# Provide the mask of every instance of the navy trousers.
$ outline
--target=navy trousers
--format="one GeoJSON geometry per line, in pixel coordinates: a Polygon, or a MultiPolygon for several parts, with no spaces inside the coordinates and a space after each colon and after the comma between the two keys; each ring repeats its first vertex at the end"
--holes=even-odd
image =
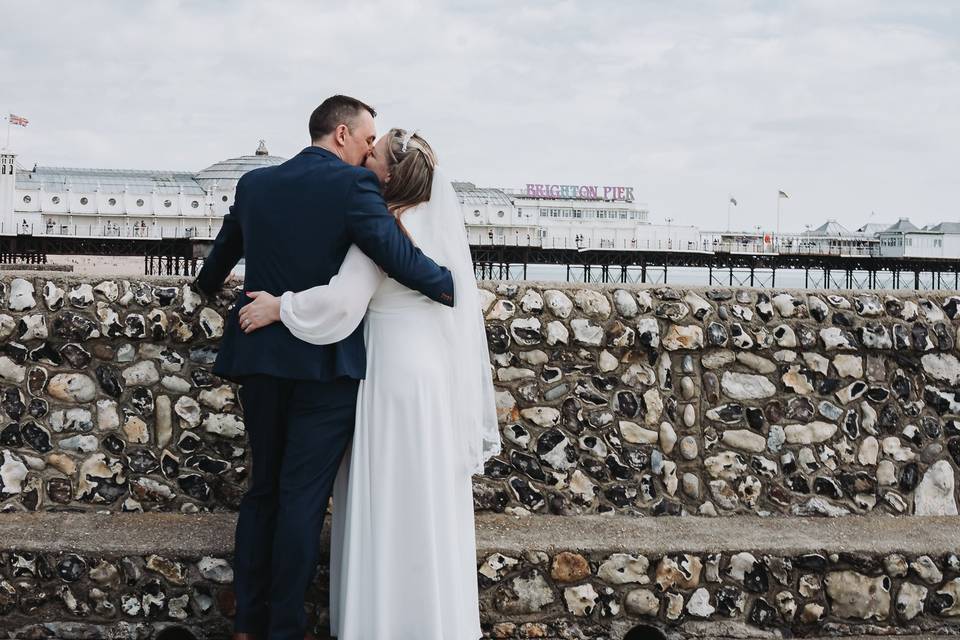
{"type": "Polygon", "coordinates": [[[251,453],[251,475],[249,488],[240,505],[235,542],[235,557],[236,631],[256,634],[264,640],[302,640],[307,624],[304,602],[307,589],[315,576],[319,557],[319,540],[328,502],[339,465],[353,434],[359,381],[341,378],[331,382],[291,380],[262,375],[244,377],[239,391],[251,453]]]}

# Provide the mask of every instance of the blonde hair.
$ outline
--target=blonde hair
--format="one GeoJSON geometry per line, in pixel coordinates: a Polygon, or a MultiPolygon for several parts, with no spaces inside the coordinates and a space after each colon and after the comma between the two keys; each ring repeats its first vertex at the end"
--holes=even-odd
{"type": "Polygon", "coordinates": [[[388,169],[390,177],[383,190],[383,196],[389,208],[397,215],[410,208],[429,200],[431,195],[434,168],[437,163],[436,155],[428,143],[417,133],[408,136],[407,130],[394,128],[387,133],[388,138],[387,151],[388,169]],[[402,143],[407,139],[406,150],[402,143]]]}

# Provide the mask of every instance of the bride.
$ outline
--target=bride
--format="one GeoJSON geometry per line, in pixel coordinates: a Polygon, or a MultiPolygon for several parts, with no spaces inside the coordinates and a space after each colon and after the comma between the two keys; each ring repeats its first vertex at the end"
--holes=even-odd
{"type": "Polygon", "coordinates": [[[337,275],[326,285],[275,297],[263,292],[248,292],[253,301],[241,310],[241,325],[250,320],[249,332],[279,319],[298,338],[316,344],[334,343],[348,336],[365,317],[364,336],[367,349],[367,375],[360,385],[353,443],[342,462],[334,489],[330,595],[331,634],[343,640],[477,640],[480,636],[471,474],[482,472],[483,461],[499,452],[500,443],[485,331],[460,206],[451,183],[441,174],[434,152],[421,136],[393,128],[377,142],[365,165],[379,177],[385,201],[402,227],[421,250],[453,271],[456,307],[446,308],[388,278],[357,246],[351,247],[337,275]]]}

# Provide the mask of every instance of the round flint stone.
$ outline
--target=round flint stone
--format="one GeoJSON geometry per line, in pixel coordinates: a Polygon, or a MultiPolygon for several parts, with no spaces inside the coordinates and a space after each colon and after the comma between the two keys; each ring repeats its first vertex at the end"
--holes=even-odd
{"type": "Polygon", "coordinates": [[[559,318],[564,319],[568,318],[573,309],[573,303],[563,292],[556,290],[545,290],[543,296],[547,307],[553,315],[559,318]]]}
{"type": "Polygon", "coordinates": [[[159,382],[160,376],[156,366],[153,361],[146,360],[137,363],[128,367],[122,371],[122,376],[125,384],[129,386],[150,385],[159,382]]]}
{"type": "Polygon", "coordinates": [[[221,474],[230,469],[230,463],[223,460],[219,460],[202,454],[200,455],[193,455],[187,458],[183,464],[187,467],[200,470],[204,472],[217,475],[221,474]]]}
{"type": "Polygon", "coordinates": [[[14,359],[7,356],[0,356],[0,379],[7,382],[18,384],[24,380],[26,369],[14,359]]]}
{"type": "Polygon", "coordinates": [[[48,309],[51,311],[56,311],[62,307],[64,300],[64,290],[51,281],[47,281],[43,288],[43,296],[48,309]]]}
{"type": "Polygon", "coordinates": [[[179,458],[170,452],[171,451],[164,450],[161,456],[160,465],[161,470],[164,475],[169,478],[175,478],[178,474],[180,466],[179,458]]]}
{"type": "Polygon", "coordinates": [[[512,477],[508,482],[508,486],[512,489],[517,500],[526,507],[532,510],[537,510],[544,506],[545,502],[543,494],[533,487],[529,482],[524,479],[516,477],[512,477]]]}
{"type": "Polygon", "coordinates": [[[9,424],[0,431],[0,446],[15,448],[20,448],[23,444],[23,438],[20,431],[20,425],[15,422],[9,424]]]}
{"type": "Polygon", "coordinates": [[[22,424],[20,431],[22,438],[31,448],[40,453],[46,453],[52,450],[49,431],[32,421],[22,424]]]}
{"type": "Polygon", "coordinates": [[[57,563],[56,571],[60,578],[66,582],[76,582],[82,578],[86,573],[87,567],[83,559],[74,554],[68,554],[57,563]]]}
{"type": "Polygon", "coordinates": [[[727,343],[728,337],[726,328],[720,322],[711,322],[707,329],[706,335],[708,344],[712,346],[723,346],[727,343]]]}
{"type": "Polygon", "coordinates": [[[157,299],[157,303],[161,306],[168,306],[176,299],[178,291],[176,287],[155,287],[154,292],[157,299]]]}
{"type": "Polygon", "coordinates": [[[142,387],[133,388],[130,401],[131,403],[141,415],[147,415],[153,413],[154,407],[154,398],[152,393],[148,388],[142,387]]]}
{"type": "Polygon", "coordinates": [[[130,314],[125,319],[123,332],[126,337],[134,339],[142,339],[147,337],[147,333],[146,322],[141,314],[130,314]]]}
{"type": "Polygon", "coordinates": [[[210,486],[202,476],[195,474],[186,474],[178,478],[178,485],[185,494],[197,500],[205,501],[209,499],[211,494],[210,486]]]}
{"type": "Polygon", "coordinates": [[[539,343],[543,338],[541,330],[541,321],[537,318],[529,318],[525,319],[517,319],[512,321],[510,327],[511,335],[520,345],[531,346],[539,343]]]}
{"type": "Polygon", "coordinates": [[[86,403],[92,401],[96,396],[96,386],[92,378],[84,374],[76,373],[68,373],[64,374],[57,374],[52,377],[48,385],[48,393],[55,399],[66,402],[86,403]]]}
{"type": "Polygon", "coordinates": [[[45,342],[29,352],[29,359],[34,362],[39,362],[54,365],[60,365],[63,361],[63,357],[57,349],[49,342],[45,342]]]}
{"type": "Polygon", "coordinates": [[[770,604],[763,598],[758,598],[755,602],[753,607],[749,615],[749,621],[754,625],[760,627],[769,627],[775,625],[779,617],[776,608],[770,604]]]}
{"type": "Polygon", "coordinates": [[[14,420],[19,420],[22,416],[26,408],[23,402],[23,398],[18,388],[12,387],[5,389],[0,397],[0,405],[8,416],[14,420]]]}
{"type": "Polygon", "coordinates": [[[22,278],[14,278],[10,284],[10,292],[8,300],[8,309],[15,311],[22,311],[33,308],[36,304],[34,296],[35,291],[34,286],[31,282],[22,278]]]}
{"type": "MultiPolygon", "coordinates": [[[[3,346],[2,351],[6,355],[6,359],[20,365],[24,364],[26,362],[28,354],[28,349],[22,344],[15,342],[9,342],[3,346]]],[[[11,378],[8,374],[7,378],[11,378]]],[[[18,380],[10,380],[13,381],[20,381],[18,380]]]]}
{"type": "Polygon", "coordinates": [[[212,387],[219,383],[219,379],[207,370],[198,368],[191,371],[191,378],[195,386],[199,388],[205,388],[212,387]]]}
{"type": "Polygon", "coordinates": [[[219,584],[229,584],[233,582],[234,578],[234,572],[226,560],[210,557],[204,557],[197,563],[197,567],[203,577],[206,579],[219,584]]]}
{"type": "Polygon", "coordinates": [[[191,453],[198,450],[202,447],[202,441],[199,436],[188,431],[184,431],[181,435],[177,444],[177,448],[182,452],[187,453],[191,453]]]}
{"type": "Polygon", "coordinates": [[[78,313],[70,311],[65,311],[56,315],[51,322],[51,332],[53,336],[64,340],[78,342],[83,342],[93,337],[98,337],[97,323],[91,319],[78,313]]]}
{"type": "Polygon", "coordinates": [[[129,296],[128,300],[124,302],[125,295],[120,300],[121,304],[129,304],[130,300],[134,301],[138,304],[144,306],[150,306],[154,301],[153,288],[146,283],[137,281],[131,282],[123,281],[124,288],[129,296]]]}
{"type": "Polygon", "coordinates": [[[492,352],[496,354],[506,353],[509,349],[511,343],[511,339],[504,326],[500,324],[487,324],[486,329],[488,344],[492,352]]]}
{"type": "Polygon", "coordinates": [[[126,457],[127,466],[132,471],[136,473],[150,473],[159,467],[159,463],[155,454],[149,450],[143,449],[137,449],[128,453],[126,457]]]}
{"type": "Polygon", "coordinates": [[[120,397],[123,391],[123,386],[119,372],[114,367],[107,365],[99,365],[95,372],[96,376],[102,390],[109,395],[116,398],[120,397]]]}
{"type": "Polygon", "coordinates": [[[200,312],[199,317],[199,324],[205,335],[208,339],[216,339],[223,336],[224,320],[216,311],[208,307],[204,307],[200,312]]]}
{"type": "Polygon", "coordinates": [[[126,446],[124,441],[114,434],[110,434],[104,438],[102,442],[104,448],[111,453],[116,455],[122,453],[126,446]]]}
{"type": "Polygon", "coordinates": [[[92,360],[92,356],[84,348],[77,344],[73,343],[68,343],[59,350],[59,354],[75,369],[84,369],[89,365],[92,360]]]}
{"type": "Polygon", "coordinates": [[[216,348],[211,346],[204,346],[202,347],[192,348],[189,352],[189,360],[194,363],[205,365],[211,365],[215,362],[218,352],[216,348]]]}

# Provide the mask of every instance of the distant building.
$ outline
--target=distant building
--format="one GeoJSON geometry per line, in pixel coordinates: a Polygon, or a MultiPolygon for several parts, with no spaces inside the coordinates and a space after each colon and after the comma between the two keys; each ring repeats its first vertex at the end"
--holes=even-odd
{"type": "Polygon", "coordinates": [[[461,203],[462,212],[471,244],[501,244],[541,246],[551,248],[686,250],[698,248],[699,232],[696,227],[684,225],[655,225],[650,223],[648,208],[633,203],[633,189],[626,187],[603,187],[576,185],[544,185],[528,184],[525,189],[483,188],[468,182],[455,182],[454,186],[461,203]]]}
{"type": "Polygon", "coordinates": [[[896,223],[876,234],[880,242],[881,255],[893,257],[960,257],[960,223],[944,222],[919,228],[906,218],[902,218],[896,223]]]}
{"type": "Polygon", "coordinates": [[[865,233],[860,231],[852,232],[839,223],[834,219],[828,219],[825,223],[814,229],[809,229],[797,238],[792,240],[798,253],[812,253],[832,255],[874,255],[879,245],[877,238],[871,233],[865,233]]]}
{"type": "MultiPolygon", "coordinates": [[[[0,234],[141,237],[215,237],[234,199],[237,182],[248,170],[280,164],[286,159],[270,155],[262,140],[254,154],[221,161],[199,171],[152,171],[121,169],[68,168],[37,166],[29,171],[18,165],[13,153],[0,154],[0,234]]],[[[461,203],[464,221],[472,243],[523,244],[576,248],[689,249],[697,244],[698,230],[692,226],[650,224],[647,208],[633,204],[633,188],[559,185],[528,185],[526,190],[484,189],[465,182],[454,184],[461,203]]]]}
{"type": "Polygon", "coordinates": [[[221,220],[233,202],[237,182],[244,173],[253,169],[282,163],[285,159],[270,155],[262,141],[254,154],[222,161],[198,172],[71,168],[36,166],[30,171],[17,165],[14,154],[5,153],[1,155],[3,169],[0,173],[0,233],[7,234],[113,236],[132,237],[214,237],[219,230],[221,220]]]}
{"type": "Polygon", "coordinates": [[[870,236],[876,236],[876,234],[890,227],[890,223],[867,223],[856,230],[858,233],[870,236]]]}

